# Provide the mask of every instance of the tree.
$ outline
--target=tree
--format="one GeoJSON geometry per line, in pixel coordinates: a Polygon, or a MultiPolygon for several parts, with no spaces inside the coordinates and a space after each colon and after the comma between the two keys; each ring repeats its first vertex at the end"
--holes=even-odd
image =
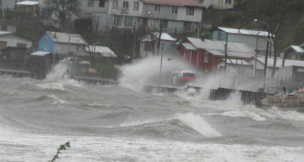
{"type": "Polygon", "coordinates": [[[64,30],[68,30],[69,27],[70,29],[70,23],[72,20],[73,16],[80,17],[82,13],[80,6],[81,4],[79,0],[50,0],[46,2],[45,12],[49,15],[55,24],[59,24],[62,29],[64,30]]]}
{"type": "Polygon", "coordinates": [[[274,54],[274,61],[273,68],[271,76],[274,77],[276,66],[277,57],[279,53],[278,48],[278,40],[284,39],[283,35],[288,28],[288,24],[292,21],[294,21],[293,17],[298,14],[302,13],[304,6],[304,0],[248,0],[243,3],[242,9],[244,17],[247,21],[251,21],[255,19],[263,23],[266,30],[271,33],[270,38],[273,42],[274,54]]]}

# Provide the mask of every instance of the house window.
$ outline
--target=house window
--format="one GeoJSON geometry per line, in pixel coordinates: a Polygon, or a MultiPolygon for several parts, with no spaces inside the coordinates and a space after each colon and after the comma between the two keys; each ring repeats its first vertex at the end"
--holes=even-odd
{"type": "Polygon", "coordinates": [[[194,15],[194,7],[187,7],[186,11],[186,15],[194,15]]]}
{"type": "Polygon", "coordinates": [[[206,52],[204,54],[204,63],[209,63],[209,54],[210,53],[206,52]]]}
{"type": "Polygon", "coordinates": [[[116,0],[113,1],[112,9],[118,9],[118,1],[116,0]]]}
{"type": "Polygon", "coordinates": [[[167,20],[162,20],[160,21],[162,28],[167,28],[168,22],[167,20]]]}
{"type": "Polygon", "coordinates": [[[7,42],[5,41],[0,41],[0,49],[3,49],[7,47],[7,42]]]}
{"type": "Polygon", "coordinates": [[[94,0],[88,0],[88,7],[93,7],[94,5],[94,0]]]}
{"type": "Polygon", "coordinates": [[[226,34],[227,33],[223,32],[221,34],[221,40],[224,41],[226,40],[226,34]]]}
{"type": "Polygon", "coordinates": [[[231,0],[226,0],[226,3],[231,4],[231,0]]]}
{"type": "Polygon", "coordinates": [[[129,7],[129,2],[127,1],[123,1],[123,7],[124,9],[128,9],[129,7]]]}
{"type": "Polygon", "coordinates": [[[99,7],[105,7],[105,0],[99,0],[99,7]]]}
{"type": "Polygon", "coordinates": [[[189,30],[187,31],[191,30],[191,22],[184,22],[184,30],[189,30]]]}
{"type": "Polygon", "coordinates": [[[17,47],[27,48],[26,47],[28,46],[26,44],[22,43],[17,43],[17,47]]]}
{"type": "Polygon", "coordinates": [[[122,17],[120,16],[114,16],[114,26],[122,26],[122,17]]]}
{"type": "Polygon", "coordinates": [[[126,17],[125,20],[124,26],[128,27],[132,27],[133,26],[134,18],[132,17],[126,17]]]}
{"type": "Polygon", "coordinates": [[[7,31],[7,26],[1,26],[1,31],[7,31]]]}
{"type": "Polygon", "coordinates": [[[46,36],[44,40],[44,44],[47,45],[48,43],[48,37],[46,36]]]}
{"type": "Polygon", "coordinates": [[[133,10],[135,11],[139,11],[139,2],[134,2],[133,5],[133,10]]]}
{"type": "Polygon", "coordinates": [[[160,12],[160,5],[155,5],[155,10],[156,12],[160,12]]]}
{"type": "Polygon", "coordinates": [[[177,14],[178,8],[178,7],[173,6],[172,9],[172,13],[177,14]]]}

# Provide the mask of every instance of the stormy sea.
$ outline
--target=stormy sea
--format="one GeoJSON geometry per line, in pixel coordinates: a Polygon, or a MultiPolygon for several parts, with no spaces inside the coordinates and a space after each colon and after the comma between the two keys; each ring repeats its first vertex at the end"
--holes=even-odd
{"type": "MultiPolygon", "coordinates": [[[[13,162],[26,161],[33,162],[50,161],[56,153],[58,147],[66,142],[70,142],[71,148],[64,150],[57,161],[65,162],[136,161],[169,161],[176,162],[180,161],[199,162],[266,162],[270,161],[277,162],[302,162],[304,158],[304,114],[294,111],[281,110],[275,107],[265,110],[257,108],[253,105],[243,105],[238,94],[234,94],[227,101],[208,101],[208,93],[203,91],[198,92],[194,95],[189,95],[189,91],[179,91],[171,94],[161,93],[147,93],[141,90],[147,75],[152,73],[148,66],[144,63],[122,67],[123,74],[120,85],[110,86],[90,85],[63,77],[55,71],[44,80],[36,80],[28,78],[17,79],[10,76],[0,76],[0,162],[13,162]]],[[[58,67],[59,71],[64,67],[58,67]]]]}

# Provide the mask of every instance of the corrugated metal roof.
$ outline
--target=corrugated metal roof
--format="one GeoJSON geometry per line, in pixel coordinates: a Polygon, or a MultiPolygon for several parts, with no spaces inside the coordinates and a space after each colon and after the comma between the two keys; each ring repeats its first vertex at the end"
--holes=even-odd
{"type": "MultiPolygon", "coordinates": [[[[192,38],[188,37],[187,39],[189,40],[191,44],[193,44],[196,48],[201,49],[216,50],[225,51],[225,42],[223,41],[216,41],[205,39],[203,42],[201,39],[197,38],[192,38]]],[[[228,42],[227,51],[230,52],[234,52],[249,53],[253,54],[255,53],[253,49],[249,47],[242,43],[236,43],[228,42]]]]}
{"type": "Polygon", "coordinates": [[[266,31],[249,30],[245,29],[238,29],[232,28],[218,27],[219,29],[224,31],[228,33],[238,34],[251,35],[266,36],[268,36],[268,32],[266,31]]]}
{"type": "MultiPolygon", "coordinates": [[[[289,60],[285,59],[285,67],[291,66],[295,66],[304,67],[304,61],[293,60],[289,60]]],[[[274,62],[274,58],[268,58],[267,66],[269,67],[273,67],[274,62]]],[[[282,67],[282,59],[278,57],[277,56],[276,67],[280,67],[278,68],[282,67]]],[[[257,58],[261,63],[265,64],[265,57],[259,57],[257,58]]]]}
{"type": "Polygon", "coordinates": [[[26,5],[31,6],[40,4],[38,3],[40,2],[30,1],[25,1],[16,3],[18,5],[26,5]]]}
{"type": "Polygon", "coordinates": [[[295,52],[300,53],[304,53],[304,49],[301,48],[301,47],[293,45],[291,45],[291,47],[295,52]]]}
{"type": "Polygon", "coordinates": [[[158,4],[167,5],[182,6],[190,6],[199,7],[203,7],[203,5],[192,0],[140,0],[146,3],[158,4]]]}
{"type": "Polygon", "coordinates": [[[228,59],[227,62],[229,64],[242,65],[251,66],[253,65],[248,62],[244,60],[230,59],[228,59]]]}
{"type": "Polygon", "coordinates": [[[70,34],[66,33],[56,32],[47,31],[47,34],[52,38],[54,42],[60,43],[64,43],[79,44],[83,45],[87,44],[85,40],[80,36],[82,35],[76,34],[70,34]]]}
{"type": "Polygon", "coordinates": [[[32,52],[31,56],[44,56],[50,54],[50,52],[44,51],[37,51],[33,53],[32,52]]]}
{"type": "Polygon", "coordinates": [[[197,50],[192,44],[188,43],[182,43],[183,46],[188,50],[197,50]]]}
{"type": "MultiPolygon", "coordinates": [[[[170,41],[175,41],[177,40],[169,35],[170,34],[165,33],[161,33],[161,40],[170,41]]],[[[158,38],[159,38],[159,33],[158,32],[154,32],[153,35],[158,38]]]]}
{"type": "MultiPolygon", "coordinates": [[[[250,58],[254,57],[254,54],[250,53],[236,52],[227,52],[228,59],[229,58],[250,58]]],[[[208,52],[218,57],[225,57],[225,55],[224,51],[214,50],[205,50],[208,52]]]]}
{"type": "Polygon", "coordinates": [[[85,50],[87,51],[85,52],[92,52],[101,54],[101,56],[106,57],[117,57],[113,51],[109,48],[104,46],[86,46],[85,50]]]}

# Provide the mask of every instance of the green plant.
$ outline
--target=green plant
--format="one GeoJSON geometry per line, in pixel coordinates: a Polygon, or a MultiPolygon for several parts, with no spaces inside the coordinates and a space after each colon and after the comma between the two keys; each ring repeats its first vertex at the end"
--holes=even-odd
{"type": "Polygon", "coordinates": [[[54,156],[52,160],[49,162],[53,162],[57,160],[58,158],[59,160],[59,154],[61,154],[61,151],[66,150],[68,150],[66,149],[71,147],[70,142],[66,142],[65,144],[61,145],[60,146],[57,150],[57,152],[54,156]]]}

